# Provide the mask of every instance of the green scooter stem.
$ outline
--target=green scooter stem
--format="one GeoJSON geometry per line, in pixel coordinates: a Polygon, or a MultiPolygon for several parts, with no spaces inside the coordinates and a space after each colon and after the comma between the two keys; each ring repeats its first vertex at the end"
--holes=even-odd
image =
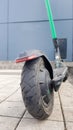
{"type": "MultiPolygon", "coordinates": [[[[49,21],[50,25],[51,33],[52,33],[52,37],[55,49],[55,57],[56,61],[57,61],[58,58],[58,62],[60,64],[60,53],[58,41],[56,31],[54,22],[51,8],[50,3],[50,1],[49,0],[45,0],[45,3],[47,11],[49,21]]],[[[58,65],[57,64],[57,63],[56,62],[56,67],[57,66],[60,66],[58,65]]]]}
{"type": "Polygon", "coordinates": [[[47,11],[49,21],[50,25],[51,33],[52,33],[52,37],[54,45],[56,52],[58,52],[59,48],[59,46],[57,36],[54,22],[51,8],[50,1],[49,0],[45,0],[45,3],[47,11]]]}
{"type": "Polygon", "coordinates": [[[52,10],[51,11],[50,1],[49,0],[45,0],[45,3],[47,11],[49,21],[50,25],[50,27],[52,35],[52,39],[57,39],[57,36],[55,26],[53,19],[52,10]]]}

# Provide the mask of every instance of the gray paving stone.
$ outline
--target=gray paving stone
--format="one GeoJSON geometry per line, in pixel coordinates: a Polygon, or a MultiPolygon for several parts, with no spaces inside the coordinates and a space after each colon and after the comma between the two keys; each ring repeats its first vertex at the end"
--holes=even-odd
{"type": "Polygon", "coordinates": [[[73,96],[73,85],[71,85],[67,80],[64,84],[63,82],[61,88],[60,86],[60,91],[61,95],[67,97],[65,98],[69,97],[72,98],[73,96]]]}
{"type": "Polygon", "coordinates": [[[0,93],[0,103],[8,97],[8,94],[4,93],[0,93]]]}
{"type": "Polygon", "coordinates": [[[4,91],[0,91],[0,102],[1,102],[7,98],[11,95],[13,95],[13,93],[15,93],[19,88],[16,89],[17,88],[11,89],[13,90],[10,89],[7,91],[8,90],[4,91]]]}
{"type": "MultiPolygon", "coordinates": [[[[2,103],[0,103],[0,130],[14,130],[15,127],[18,121],[25,109],[24,103],[23,102],[20,88],[19,89],[18,91],[15,90],[19,87],[20,87],[20,79],[20,75],[0,75],[0,101],[4,100],[6,97],[10,95],[14,92],[16,92],[11,96],[8,99],[2,103]],[[1,117],[4,116],[6,117],[1,117]]],[[[61,111],[60,104],[59,100],[58,93],[55,93],[55,95],[54,108],[52,113],[51,116],[47,119],[43,121],[39,121],[35,119],[27,112],[25,114],[23,118],[19,124],[16,130],[41,130],[39,129],[44,130],[64,130],[64,125],[61,111]]],[[[66,83],[62,84],[62,85],[59,92],[60,94],[62,103],[65,116],[66,120],[67,130],[73,130],[73,86],[67,81],[66,83]]]]}
{"type": "Polygon", "coordinates": [[[14,76],[16,75],[10,76],[12,75],[5,75],[7,76],[3,75],[0,75],[0,88],[2,88],[2,86],[5,86],[9,84],[12,84],[17,82],[17,84],[20,83],[20,76],[14,76]]]}
{"type": "Polygon", "coordinates": [[[16,65],[15,61],[0,61],[0,67],[1,71],[3,68],[4,70],[7,69],[5,70],[10,69],[17,70],[18,69],[19,70],[20,68],[21,70],[24,64],[24,62],[17,64],[16,65]]]}
{"type": "Polygon", "coordinates": [[[22,100],[20,99],[21,98],[21,95],[20,94],[18,96],[16,95],[15,94],[17,93],[20,88],[19,89],[15,89],[11,91],[10,92],[8,91],[8,92],[0,92],[0,102],[2,102],[3,100],[7,100],[7,97],[9,99],[8,101],[13,101],[14,100],[14,101],[17,101],[18,100],[19,101],[19,100],[22,100]],[[15,96],[13,96],[14,94],[15,96]],[[12,97],[14,98],[12,99],[12,97]],[[11,100],[10,100],[11,97],[11,100]],[[12,95],[12,96],[11,95],[12,95]]]}
{"type": "Polygon", "coordinates": [[[64,130],[64,127],[63,122],[50,121],[46,120],[42,121],[39,121],[35,119],[25,119],[23,118],[18,127],[17,130],[64,130]]]}
{"type": "Polygon", "coordinates": [[[11,102],[9,101],[18,102],[23,102],[21,91],[20,87],[18,90],[18,91],[8,98],[7,101],[8,101],[11,102]]]}
{"type": "MultiPolygon", "coordinates": [[[[2,81],[0,81],[0,85],[3,86],[7,85],[5,84],[11,84],[9,83],[14,82],[14,79],[12,79],[8,78],[7,80],[7,78],[2,81]]],[[[1,78],[1,77],[0,76],[0,78],[1,78]]]]}
{"type": "Polygon", "coordinates": [[[8,93],[8,95],[12,93],[17,90],[20,86],[15,86],[15,84],[12,88],[12,86],[7,86],[9,87],[0,89],[0,93],[8,93]]]}
{"type": "Polygon", "coordinates": [[[65,118],[66,119],[66,123],[69,121],[73,121],[73,107],[71,108],[69,108],[63,107],[65,118]]]}
{"type": "Polygon", "coordinates": [[[15,127],[19,119],[7,117],[0,117],[0,130],[14,130],[15,127]]]}
{"type": "Polygon", "coordinates": [[[62,84],[62,86],[60,90],[60,94],[63,108],[65,117],[66,119],[66,121],[73,121],[73,86],[67,81],[66,83],[62,84]]]}
{"type": "Polygon", "coordinates": [[[53,111],[51,115],[48,119],[54,121],[52,120],[59,121],[63,121],[63,119],[60,106],[59,105],[55,105],[53,111]]]}
{"type": "Polygon", "coordinates": [[[0,104],[0,115],[6,116],[17,117],[21,117],[21,116],[25,109],[25,107],[23,103],[24,102],[4,102],[0,104]]]}
{"type": "Polygon", "coordinates": [[[57,104],[55,105],[60,105],[59,99],[58,92],[54,92],[54,105],[57,104]]]}
{"type": "Polygon", "coordinates": [[[30,119],[34,119],[34,117],[30,114],[29,113],[27,110],[23,118],[30,119]]]}
{"type": "Polygon", "coordinates": [[[67,130],[73,130],[73,122],[67,122],[67,130]]]}
{"type": "Polygon", "coordinates": [[[16,78],[20,78],[22,76],[20,75],[0,75],[0,81],[6,80],[7,79],[11,79],[12,80],[16,78]]]}
{"type": "MultiPolygon", "coordinates": [[[[3,87],[1,88],[0,89],[0,102],[7,98],[9,96],[13,93],[20,87],[19,82],[18,80],[13,80],[13,81],[9,79],[7,80],[12,82],[6,82],[6,84],[4,84],[0,83],[0,87],[3,87]]],[[[4,83],[5,83],[5,82],[4,81],[4,83]]]]}
{"type": "Polygon", "coordinates": [[[53,111],[51,115],[48,119],[50,120],[54,120],[57,121],[55,120],[59,121],[63,121],[63,119],[61,109],[59,100],[58,93],[55,93],[54,96],[54,106],[53,111]]]}
{"type": "Polygon", "coordinates": [[[65,118],[66,122],[67,130],[73,130],[73,87],[68,81],[64,83],[63,83],[59,92],[60,94],[62,105],[65,118]]]}

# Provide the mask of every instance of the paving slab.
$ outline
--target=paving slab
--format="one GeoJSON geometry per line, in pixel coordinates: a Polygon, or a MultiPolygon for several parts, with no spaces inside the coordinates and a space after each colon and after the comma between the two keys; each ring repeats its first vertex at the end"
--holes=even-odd
{"type": "Polygon", "coordinates": [[[17,124],[19,120],[20,119],[8,117],[1,117],[0,115],[0,130],[14,130],[14,129],[17,124]]]}
{"type": "Polygon", "coordinates": [[[10,94],[8,96],[8,93],[0,93],[0,103],[4,101],[10,94]]]}
{"type": "Polygon", "coordinates": [[[0,104],[0,115],[2,116],[6,116],[17,117],[21,117],[21,116],[25,109],[25,107],[23,103],[24,102],[8,102],[6,101],[0,104]]]}
{"type": "Polygon", "coordinates": [[[13,88],[11,92],[11,90],[5,91],[1,91],[0,89],[0,103],[4,101],[10,97],[15,93],[17,92],[19,88],[16,89],[15,87],[14,90],[13,88]]]}
{"type": "Polygon", "coordinates": [[[23,102],[21,91],[21,89],[19,87],[18,91],[11,96],[6,100],[9,102],[23,102]]]}
{"type": "MultiPolygon", "coordinates": [[[[73,85],[71,85],[67,80],[67,82],[62,84],[62,87],[61,87],[59,92],[60,94],[62,105],[65,118],[66,124],[68,130],[71,130],[69,126],[72,125],[73,123],[73,85]],[[71,124],[68,122],[72,122],[71,124]],[[70,124],[71,125],[69,125],[69,124],[70,124]]],[[[72,127],[72,129],[73,129],[73,128],[72,127]]]]}
{"type": "Polygon", "coordinates": [[[67,122],[67,129],[69,130],[73,130],[73,122],[67,122]]]}
{"type": "Polygon", "coordinates": [[[14,76],[10,75],[0,75],[0,88],[1,88],[5,86],[7,87],[8,83],[9,85],[14,83],[16,81],[18,83],[20,83],[20,76],[16,75],[18,76],[12,75],[14,76]]]}
{"type": "Polygon", "coordinates": [[[18,86],[12,85],[8,85],[8,86],[1,89],[0,88],[0,93],[6,93],[10,94],[14,92],[14,91],[20,87],[18,84],[18,86]]]}
{"type": "Polygon", "coordinates": [[[62,84],[62,86],[60,90],[60,95],[63,108],[65,116],[67,121],[73,121],[73,87],[67,80],[67,82],[62,84]]]}
{"type": "Polygon", "coordinates": [[[7,70],[8,69],[13,70],[17,70],[18,68],[18,70],[22,69],[22,68],[24,64],[24,62],[18,64],[14,61],[0,61],[0,69],[3,70],[1,69],[7,70]]]}
{"type": "Polygon", "coordinates": [[[16,70],[6,69],[7,70],[3,69],[5,70],[0,70],[0,75],[20,75],[22,71],[20,68],[20,70],[16,70]]]}
{"type": "MultiPolygon", "coordinates": [[[[63,117],[61,109],[61,106],[58,93],[55,93],[54,104],[54,108],[52,113],[50,117],[47,119],[43,121],[39,121],[35,119],[26,111],[25,115],[23,117],[23,113],[26,109],[23,102],[21,93],[20,84],[20,75],[18,75],[12,72],[12,75],[11,72],[7,72],[6,71],[7,75],[1,74],[0,77],[0,101],[4,100],[4,101],[0,103],[0,130],[15,130],[16,125],[17,127],[17,129],[16,130],[48,130],[65,130],[64,127],[63,117]],[[20,123],[19,121],[20,119],[20,123]],[[8,74],[9,73],[11,74],[8,74]]],[[[65,83],[63,83],[61,87],[59,92],[61,99],[63,110],[66,122],[67,130],[73,130],[73,97],[73,87],[68,81],[65,83]]]]}
{"type": "Polygon", "coordinates": [[[0,102],[4,101],[4,100],[18,90],[20,86],[20,76],[15,75],[17,76],[13,75],[0,75],[0,81],[1,79],[0,86],[0,102]]]}
{"type": "Polygon", "coordinates": [[[64,127],[63,122],[51,121],[47,120],[41,121],[39,121],[35,119],[25,119],[23,118],[20,123],[16,130],[64,130],[64,127]]]}

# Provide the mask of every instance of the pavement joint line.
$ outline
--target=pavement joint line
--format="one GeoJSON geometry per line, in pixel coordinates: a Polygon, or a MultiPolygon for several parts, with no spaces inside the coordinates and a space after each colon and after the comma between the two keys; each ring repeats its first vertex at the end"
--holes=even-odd
{"type": "Polygon", "coordinates": [[[19,125],[21,121],[24,116],[25,112],[26,114],[26,108],[23,113],[15,127],[14,130],[16,130],[19,125]]]}
{"type": "MultiPolygon", "coordinates": [[[[47,120],[46,118],[46,121],[50,121],[57,122],[62,122],[64,121],[56,120],[52,120],[48,118],[47,120]]],[[[23,118],[28,120],[29,118],[31,120],[36,118],[31,117],[33,118],[29,117],[25,117],[23,118]]]]}
{"type": "Polygon", "coordinates": [[[20,73],[5,73],[7,72],[3,73],[0,72],[0,75],[20,75],[20,73]]]}
{"type": "Polygon", "coordinates": [[[15,118],[20,119],[20,117],[10,116],[4,115],[0,115],[0,117],[4,117],[15,118]]]}
{"type": "Polygon", "coordinates": [[[7,100],[7,99],[13,95],[18,91],[20,87],[18,88],[10,95],[4,99],[5,100],[0,101],[0,104],[7,100]]]}
{"type": "Polygon", "coordinates": [[[68,123],[73,123],[73,121],[65,121],[68,123]]]}
{"type": "Polygon", "coordinates": [[[63,109],[61,98],[59,92],[58,93],[60,104],[62,114],[64,125],[64,130],[67,130],[66,121],[63,109]]]}
{"type": "Polygon", "coordinates": [[[12,101],[8,100],[10,101],[7,100],[6,102],[24,102],[22,101],[12,101]]]}
{"type": "Polygon", "coordinates": [[[8,70],[4,71],[6,70],[2,71],[0,69],[0,76],[3,75],[21,75],[21,70],[19,71],[12,70],[8,70]]]}

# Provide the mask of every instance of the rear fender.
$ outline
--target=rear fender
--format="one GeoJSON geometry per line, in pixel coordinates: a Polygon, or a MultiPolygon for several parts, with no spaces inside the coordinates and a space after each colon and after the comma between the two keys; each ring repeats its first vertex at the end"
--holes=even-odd
{"type": "Polygon", "coordinates": [[[47,56],[43,53],[41,52],[43,51],[37,50],[32,50],[30,51],[31,50],[27,51],[19,55],[20,56],[16,59],[16,63],[25,62],[30,61],[28,60],[33,60],[40,57],[44,57],[43,58],[45,64],[45,68],[46,67],[50,74],[51,79],[53,79],[53,70],[50,62],[47,56]]]}

